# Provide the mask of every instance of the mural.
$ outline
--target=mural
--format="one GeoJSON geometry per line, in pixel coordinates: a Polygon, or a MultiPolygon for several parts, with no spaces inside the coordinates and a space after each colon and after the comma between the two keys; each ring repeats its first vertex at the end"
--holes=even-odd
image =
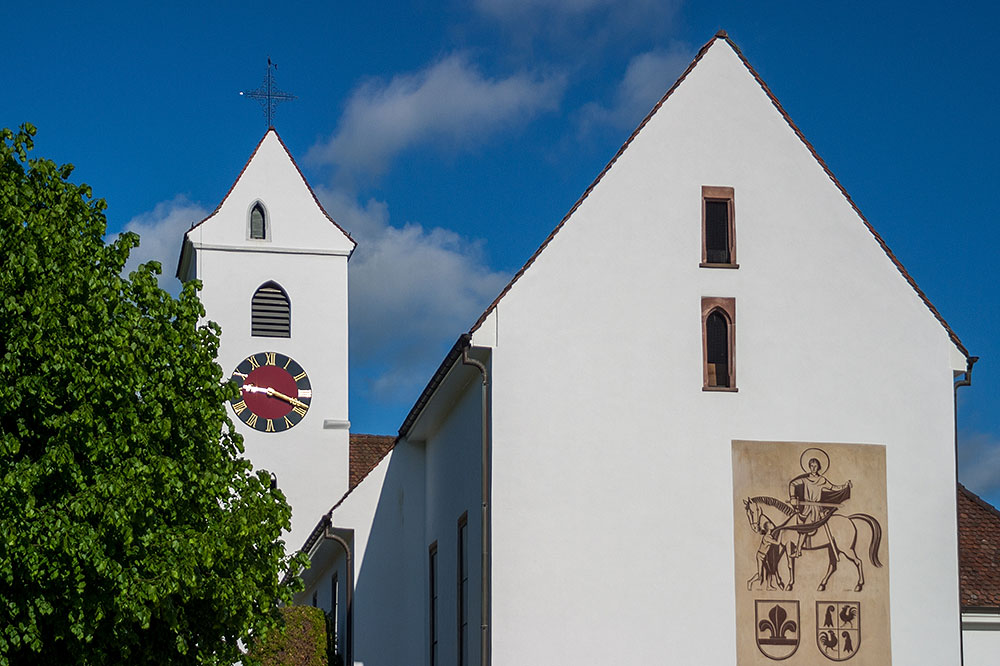
{"type": "Polygon", "coordinates": [[[890,665],[887,525],[885,479],[885,448],[868,445],[733,441],[734,517],[738,659],[739,666],[771,664],[779,660],[789,665],[849,661],[853,666],[890,665]],[[862,646],[862,615],[865,623],[865,640],[862,646]]]}

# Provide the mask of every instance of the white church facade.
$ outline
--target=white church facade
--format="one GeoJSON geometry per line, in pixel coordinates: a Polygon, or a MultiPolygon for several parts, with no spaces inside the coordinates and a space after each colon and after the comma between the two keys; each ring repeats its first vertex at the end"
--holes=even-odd
{"type": "MultiPolygon", "coordinates": [[[[736,46],[722,32],[709,42],[500,295],[454,345],[393,438],[350,435],[347,383],[347,265],[355,243],[322,209],[275,131],[266,134],[217,211],[186,233],[177,276],[201,279],[207,316],[224,327],[219,361],[243,390],[233,412],[253,464],[273,471],[294,509],[289,547],[302,547],[313,562],[298,600],[335,612],[339,647],[347,662],[370,666],[540,663],[823,664],[934,666],[960,663],[962,653],[956,508],[955,383],[972,371],[969,352],[878,235],[736,46]]],[[[995,631],[975,645],[989,655],[995,631]]]]}

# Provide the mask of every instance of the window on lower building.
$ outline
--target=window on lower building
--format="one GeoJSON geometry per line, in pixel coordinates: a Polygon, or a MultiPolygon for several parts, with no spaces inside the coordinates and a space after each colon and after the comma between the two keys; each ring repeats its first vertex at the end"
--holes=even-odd
{"type": "Polygon", "coordinates": [[[736,261],[734,189],[729,187],[702,186],[702,193],[702,267],[738,268],[736,261]]]}
{"type": "Polygon", "coordinates": [[[331,601],[330,616],[328,620],[329,627],[328,631],[332,631],[332,641],[336,648],[336,652],[340,655],[339,628],[339,577],[337,572],[334,572],[331,578],[331,601]]]}
{"type": "Polygon", "coordinates": [[[429,588],[429,605],[428,609],[429,625],[429,643],[430,653],[429,666],[435,666],[439,665],[438,648],[438,574],[437,543],[435,542],[429,548],[428,570],[429,588]]]}
{"type": "Polygon", "coordinates": [[[703,389],[736,391],[735,376],[735,298],[702,298],[703,368],[703,389]]]}
{"type": "Polygon", "coordinates": [[[458,524],[458,624],[458,666],[465,666],[469,664],[468,651],[469,589],[468,582],[468,531],[467,527],[468,519],[467,512],[460,517],[458,524]]]}

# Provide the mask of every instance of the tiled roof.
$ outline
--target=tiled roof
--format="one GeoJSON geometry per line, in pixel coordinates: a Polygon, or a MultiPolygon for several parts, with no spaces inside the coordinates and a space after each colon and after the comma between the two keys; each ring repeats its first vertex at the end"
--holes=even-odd
{"type": "Polygon", "coordinates": [[[392,448],[396,441],[396,437],[390,436],[363,434],[351,434],[349,441],[349,492],[355,488],[384,457],[392,448]]]}
{"type": "Polygon", "coordinates": [[[960,599],[963,608],[1000,608],[1000,511],[964,487],[959,483],[958,490],[959,562],[960,576],[960,599]]]}

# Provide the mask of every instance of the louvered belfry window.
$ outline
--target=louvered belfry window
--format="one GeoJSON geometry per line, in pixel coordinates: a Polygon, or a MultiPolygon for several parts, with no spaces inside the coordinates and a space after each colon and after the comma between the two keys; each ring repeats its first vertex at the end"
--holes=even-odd
{"type": "Polygon", "coordinates": [[[250,218],[250,239],[266,239],[266,233],[265,213],[262,205],[258,202],[252,207],[250,218]]]}
{"type": "Polygon", "coordinates": [[[284,290],[276,282],[268,282],[257,289],[252,299],[251,326],[251,336],[268,337],[290,337],[290,302],[284,290]]]}

